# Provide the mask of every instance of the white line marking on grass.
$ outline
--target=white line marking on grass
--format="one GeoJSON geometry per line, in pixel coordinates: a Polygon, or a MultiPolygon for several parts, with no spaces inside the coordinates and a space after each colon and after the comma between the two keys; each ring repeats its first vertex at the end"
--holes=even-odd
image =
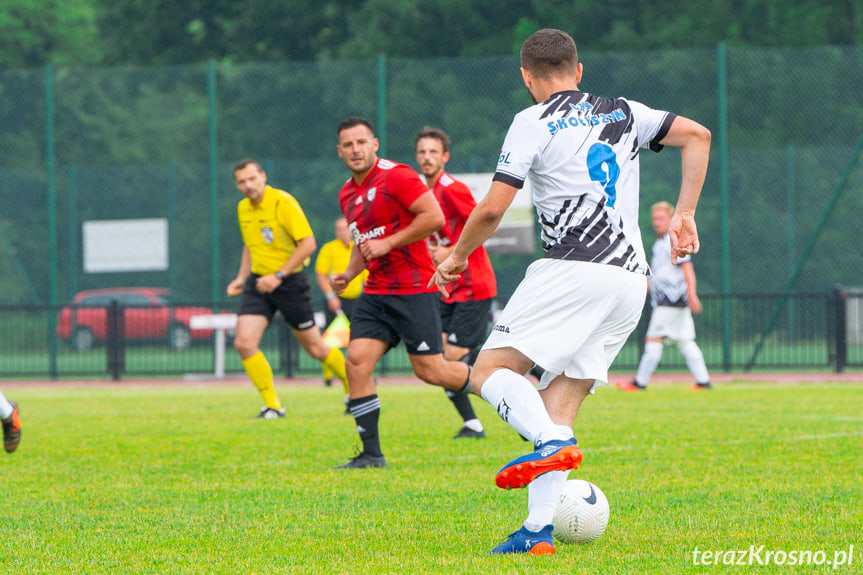
{"type": "Polygon", "coordinates": [[[856,422],[863,421],[863,417],[841,416],[830,416],[826,417],[822,415],[802,415],[798,416],[804,419],[822,421],[828,419],[831,421],[852,421],[856,422]]]}
{"type": "MultiPolygon", "coordinates": [[[[652,449],[660,449],[664,447],[685,447],[719,445],[737,445],[749,443],[755,443],[759,441],[758,439],[740,439],[717,442],[694,442],[676,443],[665,445],[626,445],[610,446],[591,448],[583,448],[582,450],[586,452],[617,451],[622,451],[647,448],[652,449]]],[[[863,430],[856,431],[802,436],[775,439],[775,442],[787,442],[806,441],[844,437],[860,436],[863,435],[863,430]]]]}

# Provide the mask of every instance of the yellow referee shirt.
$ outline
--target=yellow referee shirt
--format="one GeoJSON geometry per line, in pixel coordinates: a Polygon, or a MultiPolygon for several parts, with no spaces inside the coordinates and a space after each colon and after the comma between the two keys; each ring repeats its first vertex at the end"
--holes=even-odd
{"type": "MultiPolygon", "coordinates": [[[[238,203],[238,220],[244,243],[248,247],[251,258],[251,272],[259,276],[272,274],[287,262],[296,247],[298,241],[313,234],[305,214],[296,199],[286,192],[267,185],[260,203],[256,206],[246,197],[238,203]]],[[[302,266],[290,271],[293,273],[301,271],[309,262],[308,257],[302,266]]]]}
{"type": "MultiPolygon", "coordinates": [[[[328,275],[338,273],[342,273],[348,268],[351,252],[354,245],[352,241],[349,246],[345,247],[341,240],[335,239],[323,245],[320,250],[316,260],[315,268],[316,272],[328,275]]],[[[364,283],[369,273],[367,269],[365,269],[351,281],[343,292],[338,296],[344,299],[354,299],[360,296],[363,288],[364,283]]]]}

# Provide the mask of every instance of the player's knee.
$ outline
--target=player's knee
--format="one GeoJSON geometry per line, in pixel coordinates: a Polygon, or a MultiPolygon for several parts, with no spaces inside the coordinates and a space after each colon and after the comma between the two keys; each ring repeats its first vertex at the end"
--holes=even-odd
{"type": "Polygon", "coordinates": [[[362,377],[369,376],[373,373],[375,366],[375,362],[369,360],[355,353],[353,354],[349,351],[345,358],[345,367],[349,380],[353,377],[362,377]]]}
{"type": "Polygon", "coordinates": [[[679,351],[683,354],[688,353],[686,352],[691,351],[693,346],[697,347],[694,341],[689,339],[682,340],[675,340],[675,343],[679,351]]]}
{"type": "Polygon", "coordinates": [[[662,341],[655,341],[649,340],[645,342],[644,355],[653,358],[661,358],[663,351],[664,346],[662,341]]]}
{"type": "Polygon", "coordinates": [[[448,361],[460,361],[468,363],[471,358],[469,349],[461,347],[449,345],[445,345],[444,348],[444,358],[448,361]]]}
{"type": "Polygon", "coordinates": [[[428,361],[424,360],[414,361],[413,366],[414,374],[420,379],[428,383],[435,384],[435,385],[439,384],[439,374],[428,361]]]}
{"type": "Polygon", "coordinates": [[[307,344],[305,348],[308,354],[318,361],[324,361],[328,357],[331,348],[327,345],[321,341],[322,342],[307,344]]]}
{"type": "Polygon", "coordinates": [[[242,357],[248,357],[257,351],[257,341],[253,338],[237,334],[233,341],[234,348],[242,357]]]}

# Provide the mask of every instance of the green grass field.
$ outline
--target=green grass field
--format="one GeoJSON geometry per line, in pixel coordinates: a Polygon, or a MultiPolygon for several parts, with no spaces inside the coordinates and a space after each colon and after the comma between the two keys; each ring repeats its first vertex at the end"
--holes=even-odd
{"type": "Polygon", "coordinates": [[[345,462],[358,444],[352,418],[342,416],[341,389],[283,384],[278,388],[290,416],[283,421],[252,420],[261,403],[252,385],[13,386],[3,392],[20,403],[25,432],[18,453],[0,455],[0,567],[7,573],[395,573],[492,573],[571,574],[576,573],[829,572],[830,566],[695,566],[692,550],[734,551],[764,545],[766,550],[823,550],[827,559],[854,544],[853,562],[832,572],[863,573],[863,482],[863,387],[858,384],[775,385],[738,383],[722,385],[708,393],[692,393],[683,385],[655,385],[646,393],[624,394],[607,385],[586,401],[575,431],[585,455],[581,470],[572,474],[598,484],[610,500],[611,520],[605,535],[588,546],[559,546],[555,556],[490,557],[487,553],[526,516],[526,490],[500,491],[492,478],[502,463],[525,452],[527,445],[478,397],[473,401],[488,430],[488,440],[452,441],[461,422],[440,389],[412,384],[381,384],[383,443],[389,466],[383,470],[333,471],[331,467],[345,462]]]}

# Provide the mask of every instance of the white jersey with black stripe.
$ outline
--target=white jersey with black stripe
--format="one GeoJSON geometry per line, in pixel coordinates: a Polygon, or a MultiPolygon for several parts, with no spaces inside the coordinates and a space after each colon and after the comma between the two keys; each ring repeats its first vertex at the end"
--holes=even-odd
{"type": "Polygon", "coordinates": [[[651,261],[652,273],[650,285],[651,306],[688,307],[688,288],[684,272],[680,265],[687,262],[691,261],[691,256],[678,257],[677,264],[671,262],[671,249],[670,236],[666,234],[655,241],[652,247],[651,261]]]}
{"type": "Polygon", "coordinates": [[[583,261],[619,266],[636,273],[650,274],[638,225],[639,193],[639,150],[644,147],[657,152],[663,148],[658,142],[666,135],[675,116],[623,98],[609,99],[578,91],[563,91],[553,95],[547,100],[524,110],[515,116],[504,142],[494,179],[518,188],[529,178],[533,191],[533,202],[537,211],[546,258],[583,261]]]}

